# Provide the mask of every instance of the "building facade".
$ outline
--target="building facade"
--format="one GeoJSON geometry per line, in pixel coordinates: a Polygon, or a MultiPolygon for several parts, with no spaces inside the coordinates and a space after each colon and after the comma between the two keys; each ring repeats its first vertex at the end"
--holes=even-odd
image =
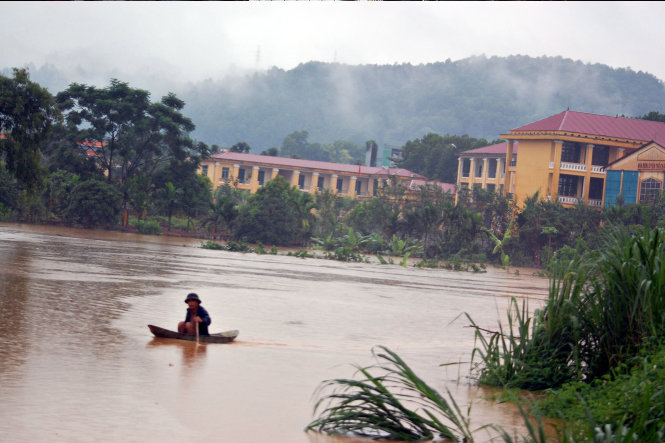
{"type": "Polygon", "coordinates": [[[370,198],[376,194],[379,188],[394,180],[404,184],[408,188],[414,180],[426,181],[425,177],[405,169],[377,167],[306,160],[231,152],[223,152],[201,161],[199,172],[211,180],[214,190],[221,186],[228,185],[254,193],[269,180],[281,175],[290,184],[306,192],[314,193],[318,190],[328,189],[340,195],[355,198],[370,198]]]}
{"type": "Polygon", "coordinates": [[[518,204],[538,192],[541,197],[571,206],[581,202],[588,205],[600,207],[604,206],[606,191],[610,199],[615,199],[618,173],[609,171],[622,171],[620,187],[624,199],[635,190],[636,200],[639,201],[638,188],[645,186],[662,190],[665,159],[661,146],[665,146],[665,123],[628,118],[607,116],[567,110],[563,112],[512,130],[500,137],[507,140],[505,156],[506,171],[503,182],[503,194],[514,198],[518,204]],[[647,151],[650,158],[648,169],[640,168],[640,158],[646,161],[647,151]],[[639,150],[643,155],[631,156],[639,150]]]}
{"type": "MultiPolygon", "coordinates": [[[[470,189],[479,188],[503,195],[504,189],[504,183],[506,168],[506,154],[508,143],[504,142],[463,152],[458,157],[457,185],[459,189],[470,189]]],[[[513,151],[512,161],[517,156],[517,146],[515,145],[513,151]]]]}
{"type": "Polygon", "coordinates": [[[662,192],[665,179],[665,148],[657,143],[652,142],[606,166],[606,181],[604,206],[609,207],[617,204],[648,203],[658,198],[662,192]]]}

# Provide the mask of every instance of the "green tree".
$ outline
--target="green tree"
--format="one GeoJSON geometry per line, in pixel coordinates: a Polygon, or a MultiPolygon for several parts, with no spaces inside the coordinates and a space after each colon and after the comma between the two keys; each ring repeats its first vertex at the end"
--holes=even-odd
{"type": "Polygon", "coordinates": [[[30,80],[27,70],[13,68],[13,77],[7,77],[0,75],[0,131],[2,135],[0,139],[0,161],[4,162],[8,172],[14,176],[21,185],[25,186],[28,191],[34,191],[42,185],[45,172],[40,164],[41,155],[40,148],[47,138],[54,123],[58,122],[61,117],[55,105],[54,99],[50,93],[38,84],[30,80]]]}
{"type": "Polygon", "coordinates": [[[665,122],[665,114],[656,111],[652,111],[638,118],[640,119],[654,121],[661,122],[665,122]]]}
{"type": "Polygon", "coordinates": [[[308,154],[312,151],[312,146],[308,140],[309,135],[308,131],[305,130],[301,131],[295,131],[285,137],[282,143],[280,150],[282,156],[287,157],[295,155],[302,158],[308,158],[308,154]]]}
{"type": "Polygon", "coordinates": [[[163,187],[158,189],[156,193],[157,201],[157,205],[166,212],[168,221],[167,222],[167,230],[170,230],[171,226],[172,217],[175,212],[182,207],[182,198],[184,191],[180,188],[176,188],[173,183],[167,182],[163,187]]]}
{"type": "Polygon", "coordinates": [[[122,197],[121,193],[114,184],[110,184],[102,181],[94,180],[87,180],[77,184],[72,190],[70,202],[64,214],[66,219],[71,223],[85,227],[112,226],[118,223],[121,210],[122,197]]]}
{"type": "Polygon", "coordinates": [[[182,206],[183,212],[188,219],[188,225],[191,225],[193,220],[202,216],[204,217],[208,215],[212,209],[212,184],[209,178],[206,176],[194,174],[188,182],[183,193],[182,206]]]}
{"type": "Polygon", "coordinates": [[[130,206],[136,213],[140,220],[146,220],[148,209],[153,199],[154,184],[152,184],[149,176],[145,174],[139,174],[127,180],[125,193],[128,197],[128,202],[130,206]]]}
{"type": "Polygon", "coordinates": [[[250,147],[246,142],[239,142],[235,144],[230,148],[230,152],[245,153],[249,153],[251,148],[250,147]]]}
{"type": "Polygon", "coordinates": [[[17,209],[18,203],[19,188],[15,178],[7,171],[4,165],[0,161],[0,217],[7,215],[11,211],[17,209]]]}
{"type": "Polygon", "coordinates": [[[417,198],[408,202],[404,211],[404,231],[410,236],[421,239],[423,244],[424,249],[426,256],[433,256],[436,249],[435,245],[441,243],[441,227],[446,209],[453,205],[454,201],[454,197],[449,193],[444,192],[439,188],[431,185],[423,187],[418,191],[417,198]]]}
{"type": "Polygon", "coordinates": [[[329,145],[324,145],[320,147],[320,151],[312,153],[307,157],[316,160],[348,164],[362,164],[364,155],[362,148],[358,145],[352,142],[343,140],[337,140],[329,145]]]}
{"type": "Polygon", "coordinates": [[[316,206],[316,219],[313,234],[317,237],[324,237],[334,234],[341,226],[341,221],[347,211],[359,202],[348,197],[344,197],[328,189],[322,189],[315,194],[316,206]]]}
{"type": "Polygon", "coordinates": [[[58,219],[63,217],[68,209],[73,195],[73,191],[80,181],[80,175],[64,170],[60,169],[51,173],[46,180],[46,188],[42,196],[43,203],[48,215],[58,219]]]}
{"type": "Polygon", "coordinates": [[[297,187],[291,186],[283,177],[279,176],[268,182],[255,193],[250,196],[246,205],[241,208],[236,225],[236,237],[245,238],[251,242],[260,242],[264,244],[283,245],[290,245],[301,244],[310,238],[313,221],[312,211],[314,204],[313,197],[308,193],[303,193],[297,187]]]}
{"type": "Polygon", "coordinates": [[[390,238],[395,234],[399,233],[403,209],[407,203],[406,193],[406,189],[398,180],[390,179],[377,190],[377,195],[371,199],[359,203],[354,206],[345,219],[345,223],[350,227],[364,234],[379,233],[385,238],[390,238]]]}
{"type": "Polygon", "coordinates": [[[464,151],[489,145],[486,139],[477,139],[467,136],[447,135],[443,136],[433,133],[429,133],[422,138],[407,142],[403,147],[402,157],[395,162],[401,167],[426,176],[431,179],[435,179],[448,183],[456,183],[458,163],[457,158],[458,154],[464,151]]]}
{"type": "Polygon", "coordinates": [[[364,234],[376,233],[381,234],[386,238],[396,231],[396,223],[399,217],[399,212],[396,213],[392,205],[386,200],[379,197],[373,197],[371,199],[357,203],[349,213],[345,219],[345,223],[353,229],[364,234]]]}
{"type": "Polygon", "coordinates": [[[280,154],[279,149],[275,147],[271,147],[261,152],[260,155],[273,156],[279,156],[280,154]]]}
{"type": "Polygon", "coordinates": [[[189,118],[184,117],[180,112],[185,103],[170,92],[157,103],[150,103],[150,92],[132,88],[126,83],[113,79],[108,87],[100,89],[95,87],[73,83],[64,91],[57,95],[57,102],[65,114],[68,128],[78,141],[91,141],[99,144],[95,157],[104,170],[108,181],[113,181],[118,174],[118,181],[124,184],[128,178],[140,172],[152,174],[158,166],[173,158],[181,160],[195,154],[208,154],[205,144],[195,145],[188,135],[195,127],[189,118]]]}
{"type": "Polygon", "coordinates": [[[195,143],[188,135],[195,127],[191,120],[181,113],[185,103],[172,93],[165,95],[160,102],[151,103],[149,91],[131,88],[127,83],[112,78],[109,86],[103,89],[74,83],[57,95],[57,102],[65,114],[70,139],[97,143],[95,159],[99,162],[109,182],[118,181],[123,187],[123,206],[126,220],[129,188],[125,185],[130,178],[142,174],[151,177],[161,168],[172,163],[197,163],[199,158],[211,154],[205,143],[195,143]]]}
{"type": "Polygon", "coordinates": [[[215,193],[213,206],[211,212],[204,222],[208,227],[209,231],[214,235],[218,233],[231,233],[233,225],[239,213],[239,208],[247,201],[248,191],[235,189],[228,184],[225,184],[217,189],[215,193]]]}

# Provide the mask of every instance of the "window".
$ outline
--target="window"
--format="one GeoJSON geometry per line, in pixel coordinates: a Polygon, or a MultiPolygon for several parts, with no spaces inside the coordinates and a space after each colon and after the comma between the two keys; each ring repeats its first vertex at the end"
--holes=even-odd
{"type": "Polygon", "coordinates": [[[561,158],[561,162],[574,163],[580,163],[580,154],[581,148],[579,143],[564,142],[562,148],[561,158]]]}
{"type": "Polygon", "coordinates": [[[497,163],[498,163],[497,159],[489,159],[488,164],[488,168],[487,175],[488,173],[488,178],[496,178],[497,167],[497,163]]]}
{"type": "Polygon", "coordinates": [[[639,201],[640,203],[647,202],[651,202],[655,201],[658,197],[660,193],[661,189],[661,183],[660,181],[651,178],[643,180],[640,185],[640,194],[639,201]]]}
{"type": "Polygon", "coordinates": [[[517,154],[513,154],[511,158],[510,166],[512,167],[516,167],[517,158],[517,154]]]}
{"type": "Polygon", "coordinates": [[[223,167],[222,170],[222,179],[229,179],[229,168],[227,167],[223,167]]]}
{"type": "Polygon", "coordinates": [[[320,176],[319,175],[317,182],[317,186],[319,189],[323,189],[324,185],[324,177],[320,176]]]}
{"type": "Polygon", "coordinates": [[[301,174],[300,173],[298,180],[298,185],[299,189],[303,190],[305,187],[305,176],[301,174]]]}
{"type": "Polygon", "coordinates": [[[475,172],[474,176],[477,178],[482,178],[483,172],[483,163],[482,159],[477,159],[475,165],[475,172]]]}
{"type": "Polygon", "coordinates": [[[559,179],[558,192],[559,196],[577,197],[577,191],[578,177],[570,175],[561,174],[559,179]]]}
{"type": "Polygon", "coordinates": [[[356,194],[360,194],[361,193],[362,185],[361,181],[359,180],[357,180],[355,186],[355,190],[356,194]]]}
{"type": "Polygon", "coordinates": [[[208,165],[202,165],[202,175],[206,175],[207,177],[208,173],[208,165]]]}
{"type": "Polygon", "coordinates": [[[340,177],[338,177],[337,180],[336,188],[338,192],[342,192],[343,188],[343,179],[340,177]]]}
{"type": "Polygon", "coordinates": [[[495,184],[487,184],[486,186],[486,190],[489,192],[495,192],[495,184]]]}
{"type": "Polygon", "coordinates": [[[238,182],[240,183],[244,183],[245,181],[245,169],[240,168],[238,172],[238,182]]]}
{"type": "Polygon", "coordinates": [[[604,180],[600,178],[591,177],[589,185],[589,199],[598,200],[602,200],[603,191],[604,185],[604,180]]]}
{"type": "Polygon", "coordinates": [[[258,182],[260,186],[263,186],[265,179],[265,171],[258,170],[258,182]]]}
{"type": "Polygon", "coordinates": [[[597,145],[593,147],[592,161],[592,165],[601,166],[607,166],[609,162],[609,155],[610,147],[601,145],[597,145]]]}
{"type": "Polygon", "coordinates": [[[470,165],[470,159],[466,158],[462,160],[462,177],[469,177],[470,165]]]}

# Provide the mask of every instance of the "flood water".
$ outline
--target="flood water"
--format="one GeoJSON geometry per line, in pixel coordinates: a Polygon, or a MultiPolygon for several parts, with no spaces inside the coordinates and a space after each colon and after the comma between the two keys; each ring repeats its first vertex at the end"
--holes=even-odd
{"type": "MultiPolygon", "coordinates": [[[[521,417],[510,404],[496,404],[468,379],[468,365],[439,366],[444,363],[470,361],[474,332],[460,315],[468,312],[478,325],[495,330],[498,321],[504,318],[510,296],[529,298],[531,309],[541,306],[549,283],[524,271],[519,274],[491,268],[480,274],[389,265],[347,263],[318,259],[235,253],[200,248],[200,240],[0,223],[0,440],[15,442],[34,441],[183,442],[187,441],[228,442],[326,443],[344,441],[302,431],[312,418],[313,392],[324,379],[353,377],[355,364],[368,365],[376,362],[370,352],[375,345],[383,345],[398,353],[426,382],[443,393],[448,388],[464,410],[471,403],[472,429],[492,422],[510,429],[521,426],[521,417]],[[185,316],[185,296],[190,292],[198,293],[212,318],[211,332],[240,329],[236,343],[205,345],[151,337],[147,323],[173,329],[185,316]]],[[[478,431],[478,441],[490,438],[486,431],[478,431]]]]}

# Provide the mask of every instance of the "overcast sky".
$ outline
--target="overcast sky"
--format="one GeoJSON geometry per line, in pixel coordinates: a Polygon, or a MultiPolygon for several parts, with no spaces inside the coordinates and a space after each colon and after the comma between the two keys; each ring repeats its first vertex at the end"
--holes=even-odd
{"type": "MultiPolygon", "coordinates": [[[[0,68],[48,64],[73,72],[84,70],[96,73],[107,81],[112,77],[134,82],[138,78],[167,77],[180,82],[194,82],[208,78],[218,79],[230,71],[276,67],[288,69],[309,61],[337,62],[351,64],[424,63],[460,59],[475,55],[498,56],[518,55],[555,56],[648,72],[665,81],[665,2],[406,2],[402,3],[364,2],[0,2],[0,68]]],[[[131,85],[144,88],[151,85],[131,85]]]]}

